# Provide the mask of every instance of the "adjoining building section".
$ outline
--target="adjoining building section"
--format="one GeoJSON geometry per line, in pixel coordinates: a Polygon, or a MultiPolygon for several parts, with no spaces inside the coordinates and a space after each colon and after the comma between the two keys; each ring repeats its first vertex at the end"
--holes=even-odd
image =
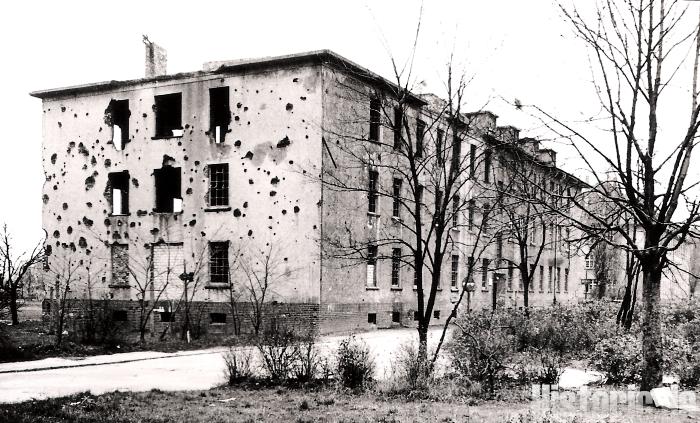
{"type": "MultiPolygon", "coordinates": [[[[399,210],[377,186],[400,195],[403,181],[396,175],[341,160],[332,151],[339,134],[355,134],[357,144],[390,139],[404,120],[417,139],[439,139],[449,124],[426,127],[426,118],[434,98],[412,95],[410,111],[388,117],[381,114],[378,93],[391,91],[394,84],[328,50],[255,60],[208,63],[203,71],[165,75],[165,54],[146,39],[147,59],[161,62],[147,64],[148,77],[136,80],[113,81],[32,92],[43,101],[43,163],[46,179],[43,195],[43,225],[47,232],[48,266],[58,281],[70,282],[70,290],[57,285],[45,308],[62,294],[78,303],[87,299],[107,299],[118,318],[158,333],[172,326],[184,316],[212,333],[252,332],[274,318],[326,333],[414,325],[416,294],[412,282],[415,275],[401,264],[401,249],[384,245],[368,246],[362,262],[349,266],[326,253],[327,242],[333,235],[364,239],[402,219],[399,210]],[[368,190],[351,194],[326,188],[324,177],[328,172],[365,183],[368,190]]],[[[437,294],[432,323],[442,324],[463,288],[467,266],[477,266],[476,288],[470,294],[469,307],[522,307],[523,288],[514,267],[519,253],[511,235],[495,239],[478,261],[456,252],[445,261],[445,285],[437,294]]],[[[540,190],[564,197],[569,188],[581,189],[581,182],[556,167],[555,152],[539,148],[536,140],[520,139],[516,128],[497,127],[495,114],[480,112],[463,117],[480,121],[478,129],[458,154],[492,151],[494,156],[474,171],[483,173],[480,183],[484,192],[510,186],[501,148],[506,143],[525,153],[537,168],[535,179],[540,190]]],[[[580,299],[583,260],[566,241],[566,224],[549,220],[524,248],[537,249],[536,239],[547,239],[530,285],[530,304],[541,306],[580,299]]],[[[469,212],[454,218],[471,222],[487,205],[486,197],[472,196],[469,212]]],[[[467,240],[470,228],[453,235],[467,240]]],[[[373,145],[367,151],[381,156],[381,148],[373,145]]]]}

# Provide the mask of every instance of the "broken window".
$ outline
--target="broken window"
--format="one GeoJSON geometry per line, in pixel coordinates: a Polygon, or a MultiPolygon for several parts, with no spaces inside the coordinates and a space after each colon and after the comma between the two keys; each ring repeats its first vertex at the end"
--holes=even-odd
{"type": "Polygon", "coordinates": [[[184,253],[182,244],[172,244],[161,243],[152,245],[152,261],[153,289],[157,292],[163,289],[172,283],[179,282],[178,275],[184,272],[184,253]]]}
{"type": "Polygon", "coordinates": [[[484,172],[483,181],[487,183],[491,182],[490,181],[491,171],[491,151],[487,150],[484,155],[484,172]]]}
{"type": "Polygon", "coordinates": [[[230,120],[229,87],[219,87],[209,89],[210,107],[210,134],[215,143],[220,143],[224,141],[225,135],[227,133],[230,120]]]}
{"type": "Polygon", "coordinates": [[[111,285],[129,285],[129,268],[128,245],[114,244],[111,247],[111,285]]]}
{"type": "Polygon", "coordinates": [[[434,310],[433,313],[433,317],[434,319],[438,319],[439,321],[441,313],[440,310],[434,310]]]}
{"type": "Polygon", "coordinates": [[[452,255],[451,268],[451,288],[455,288],[455,290],[458,286],[459,274],[459,255],[452,255]]]}
{"type": "Polygon", "coordinates": [[[376,287],[377,283],[376,278],[377,250],[377,246],[373,244],[368,245],[367,262],[367,286],[372,287],[376,287]]]}
{"type": "Polygon", "coordinates": [[[370,117],[369,122],[370,126],[369,131],[369,140],[375,142],[380,142],[380,125],[381,117],[380,113],[381,103],[380,99],[378,97],[370,98],[370,117]]]}
{"type": "Polygon", "coordinates": [[[155,186],[156,199],[155,204],[155,212],[160,213],[177,213],[182,211],[181,184],[181,169],[168,166],[165,166],[160,169],[154,170],[155,186]]]}
{"type": "Polygon", "coordinates": [[[394,107],[394,136],[393,149],[401,149],[402,145],[402,138],[403,116],[403,111],[401,107],[394,107]]]}
{"type": "Polygon", "coordinates": [[[417,119],[416,126],[416,148],[415,155],[418,159],[423,156],[423,151],[424,147],[423,144],[425,132],[426,123],[420,119],[417,119]]]}
{"type": "Polygon", "coordinates": [[[481,285],[482,289],[487,289],[488,275],[488,269],[490,260],[486,258],[482,258],[482,266],[481,285]]]}
{"type": "Polygon", "coordinates": [[[396,287],[400,286],[400,271],[401,249],[399,248],[392,248],[392,266],[391,283],[392,287],[396,287]]]}
{"type": "Polygon", "coordinates": [[[160,322],[173,322],[175,321],[175,317],[174,313],[164,311],[160,313],[160,322]]]}
{"type": "Polygon", "coordinates": [[[440,165],[444,164],[444,155],[443,146],[444,134],[444,130],[440,129],[437,130],[436,143],[436,155],[437,161],[440,165]]]}
{"type": "Polygon", "coordinates": [[[376,317],[376,313],[368,313],[368,315],[367,320],[368,324],[375,324],[376,326],[377,321],[376,317]]]}
{"type": "Polygon", "coordinates": [[[378,213],[378,178],[379,176],[378,171],[370,170],[369,172],[368,195],[368,213],[378,213]]]}
{"type": "Polygon", "coordinates": [[[476,145],[472,144],[470,146],[470,164],[469,162],[470,170],[470,177],[474,177],[476,170],[476,153],[477,155],[476,145]]]}
{"type": "Polygon", "coordinates": [[[209,206],[213,207],[224,206],[229,206],[229,166],[226,162],[221,164],[213,164],[209,165],[209,193],[208,197],[209,201],[209,206]]]}
{"type": "Polygon", "coordinates": [[[393,311],[392,314],[392,323],[400,323],[401,321],[401,315],[399,311],[393,311]]]}
{"type": "Polygon", "coordinates": [[[121,172],[117,172],[109,173],[108,176],[111,198],[111,215],[117,216],[118,215],[125,215],[129,214],[129,187],[130,177],[128,171],[123,171],[121,172]]]}
{"type": "Polygon", "coordinates": [[[400,213],[402,180],[398,178],[394,178],[393,180],[392,201],[393,199],[392,210],[392,216],[398,218],[400,217],[400,213]]]}
{"type": "Polygon", "coordinates": [[[182,136],[182,97],[181,93],[175,93],[155,96],[155,107],[156,137],[165,137],[182,136]]]}
{"type": "Polygon", "coordinates": [[[209,264],[210,282],[213,284],[228,284],[229,278],[228,242],[209,242],[209,264]]]}
{"type": "Polygon", "coordinates": [[[461,149],[462,141],[456,128],[453,132],[452,157],[451,168],[454,175],[459,171],[461,163],[461,149]]]}
{"type": "Polygon", "coordinates": [[[129,104],[129,100],[111,100],[105,114],[106,115],[105,119],[108,125],[112,126],[112,142],[116,150],[121,151],[129,141],[129,116],[130,118],[129,104]]]}
{"type": "Polygon", "coordinates": [[[226,322],[226,317],[227,317],[226,313],[210,313],[210,320],[211,324],[225,324],[226,322]]]}
{"type": "Polygon", "coordinates": [[[113,321],[118,322],[126,322],[128,319],[128,315],[127,310],[126,310],[120,309],[122,310],[113,310],[113,315],[112,313],[113,321]]]}

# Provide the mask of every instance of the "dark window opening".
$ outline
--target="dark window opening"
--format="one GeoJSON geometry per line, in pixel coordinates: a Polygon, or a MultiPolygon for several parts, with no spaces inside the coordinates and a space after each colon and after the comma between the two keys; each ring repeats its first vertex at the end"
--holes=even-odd
{"type": "Polygon", "coordinates": [[[227,317],[226,313],[210,313],[210,320],[211,324],[225,324],[226,322],[226,317],[227,317]]]}
{"type": "Polygon", "coordinates": [[[460,203],[460,199],[459,195],[454,195],[453,197],[452,208],[452,225],[454,229],[459,229],[459,223],[460,203]]]}
{"type": "Polygon", "coordinates": [[[173,322],[175,321],[174,317],[174,313],[170,312],[161,312],[160,315],[160,322],[173,322]]]}
{"type": "Polygon", "coordinates": [[[129,141],[129,121],[130,113],[128,100],[111,100],[106,112],[108,123],[112,128],[112,142],[116,150],[121,151],[129,141]]]}
{"type": "Polygon", "coordinates": [[[491,178],[491,153],[490,151],[486,151],[484,157],[484,173],[483,180],[484,182],[489,183],[491,178]]]}
{"type": "Polygon", "coordinates": [[[181,93],[174,93],[165,95],[155,96],[155,110],[156,132],[156,137],[170,137],[182,135],[182,97],[181,93]]]}
{"type": "Polygon", "coordinates": [[[111,285],[129,285],[129,278],[128,245],[113,244],[110,251],[111,259],[111,285]]]}
{"type": "Polygon", "coordinates": [[[418,119],[416,123],[416,143],[415,155],[418,159],[423,156],[424,144],[424,139],[426,123],[422,120],[418,119]]]}
{"type": "Polygon", "coordinates": [[[210,134],[215,143],[219,143],[224,142],[225,136],[227,132],[230,121],[229,87],[219,87],[209,89],[210,107],[210,134]]]}
{"type": "Polygon", "coordinates": [[[482,289],[487,289],[488,275],[489,259],[483,257],[482,262],[482,278],[481,283],[482,289]]]}
{"type": "Polygon", "coordinates": [[[434,319],[440,319],[440,310],[435,310],[434,309],[433,314],[434,319]]]}
{"type": "Polygon", "coordinates": [[[452,255],[451,268],[451,287],[453,288],[457,288],[458,284],[459,272],[459,255],[452,255]]]}
{"type": "Polygon", "coordinates": [[[367,319],[368,324],[375,324],[376,326],[377,321],[376,317],[376,313],[368,313],[367,318],[367,319]]]}
{"type": "Polygon", "coordinates": [[[392,263],[391,284],[394,288],[400,286],[400,272],[401,248],[392,248],[392,263]]]}
{"type": "Polygon", "coordinates": [[[112,317],[113,317],[113,321],[118,322],[126,322],[128,319],[128,315],[126,310],[113,310],[112,317]]]}
{"type": "Polygon", "coordinates": [[[371,98],[370,101],[370,121],[369,140],[375,142],[380,142],[380,113],[381,103],[379,98],[371,98]]]}
{"type": "Polygon", "coordinates": [[[129,188],[130,176],[128,171],[124,171],[120,172],[108,173],[108,180],[110,188],[111,208],[111,215],[127,215],[129,212],[129,188]]]}
{"type": "Polygon", "coordinates": [[[470,177],[474,177],[476,170],[476,157],[477,151],[476,146],[472,144],[471,146],[470,144],[470,165],[469,163],[470,169],[470,177]]]}
{"type": "Polygon", "coordinates": [[[182,211],[181,184],[181,169],[167,166],[162,167],[164,168],[154,170],[155,188],[156,199],[154,211],[160,213],[177,213],[182,211]]]}
{"type": "Polygon", "coordinates": [[[368,245],[367,260],[367,286],[376,287],[376,268],[377,256],[378,250],[376,245],[371,244],[368,245]]]}
{"type": "Polygon", "coordinates": [[[215,207],[220,206],[229,206],[229,166],[226,162],[222,164],[215,164],[209,165],[209,193],[208,197],[209,201],[209,206],[215,207]]]}
{"type": "Polygon", "coordinates": [[[418,311],[414,311],[413,314],[413,320],[416,321],[420,320],[420,313],[418,311]]]}
{"type": "Polygon", "coordinates": [[[228,248],[228,242],[209,242],[209,264],[210,282],[222,284],[228,283],[229,271],[228,248]]]}
{"type": "Polygon", "coordinates": [[[461,163],[461,149],[462,141],[456,128],[453,133],[452,157],[451,168],[454,175],[459,171],[461,163]]]}
{"type": "Polygon", "coordinates": [[[437,162],[441,164],[445,163],[444,162],[443,139],[444,141],[444,132],[441,128],[437,130],[436,143],[436,154],[437,162]]]}
{"type": "Polygon", "coordinates": [[[499,232],[495,235],[496,239],[496,254],[499,259],[503,256],[503,240],[501,232],[499,232]]]}
{"type": "Polygon", "coordinates": [[[393,199],[392,210],[392,216],[398,218],[400,217],[400,213],[402,180],[398,178],[394,178],[393,180],[392,201],[393,199]]]}
{"type": "Polygon", "coordinates": [[[469,201],[468,212],[468,227],[470,230],[473,229],[475,216],[475,209],[476,207],[475,200],[471,200],[469,201]]]}
{"type": "Polygon", "coordinates": [[[400,323],[401,321],[401,313],[398,311],[393,311],[392,314],[392,322],[395,323],[400,323]]]}
{"type": "Polygon", "coordinates": [[[402,138],[403,116],[403,111],[399,106],[394,109],[394,126],[393,128],[394,132],[394,136],[393,149],[401,149],[402,145],[402,138]]]}
{"type": "Polygon", "coordinates": [[[378,178],[379,176],[377,171],[370,170],[369,173],[368,196],[369,203],[368,208],[368,212],[373,213],[377,213],[378,199],[378,178]]]}

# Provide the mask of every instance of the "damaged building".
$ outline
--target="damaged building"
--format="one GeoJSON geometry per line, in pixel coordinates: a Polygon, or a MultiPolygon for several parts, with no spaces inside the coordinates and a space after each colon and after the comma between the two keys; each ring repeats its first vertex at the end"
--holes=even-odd
{"type": "MultiPolygon", "coordinates": [[[[260,289],[264,280],[264,303],[275,316],[314,326],[324,333],[413,325],[416,306],[413,274],[390,259],[376,260],[378,255],[390,257],[394,252],[369,251],[363,262],[348,267],[328,256],[324,244],[330,233],[349,233],[351,237],[365,238],[380,225],[392,225],[391,199],[325,189],[323,178],[326,171],[357,169],[355,177],[372,184],[394,185],[391,175],[344,163],[331,152],[339,132],[352,132],[367,140],[391,136],[391,129],[380,124],[369,94],[391,89],[392,83],[328,50],[255,60],[207,63],[203,71],[166,75],[163,51],[148,41],[145,79],[113,81],[31,92],[43,102],[43,165],[46,178],[43,193],[43,225],[47,233],[48,266],[59,270],[68,263],[75,268],[68,298],[108,298],[119,320],[138,322],[139,304],[150,301],[154,306],[149,328],[159,332],[182,312],[183,298],[196,308],[196,320],[211,332],[233,332],[232,303],[237,302],[244,331],[252,331],[251,290],[260,289]],[[358,92],[367,92],[367,119],[349,119],[358,92]]],[[[543,305],[551,303],[551,291],[560,290],[560,301],[574,300],[578,296],[577,262],[567,249],[557,260],[554,248],[545,253],[530,302],[543,305]],[[562,285],[552,286],[552,278],[558,274],[562,285]]],[[[445,287],[436,294],[433,323],[442,325],[462,287],[469,259],[455,254],[445,265],[445,287]]],[[[522,295],[511,273],[496,295],[486,260],[471,300],[472,306],[490,306],[496,297],[512,307],[522,306],[522,295]]],[[[407,127],[422,134],[426,129],[419,116],[430,101],[415,95],[407,127]]],[[[478,115],[496,132],[496,116],[484,111],[478,115]]],[[[559,170],[555,177],[566,181],[569,175],[559,170]]],[[[549,168],[556,169],[555,159],[550,159],[549,168]]]]}

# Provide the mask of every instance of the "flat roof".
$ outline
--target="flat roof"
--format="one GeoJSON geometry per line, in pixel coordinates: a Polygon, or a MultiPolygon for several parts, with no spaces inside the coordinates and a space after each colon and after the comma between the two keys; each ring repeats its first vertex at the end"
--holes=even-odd
{"type": "MultiPolygon", "coordinates": [[[[29,95],[42,99],[49,99],[69,95],[77,95],[130,87],[156,82],[175,81],[183,79],[202,77],[213,75],[233,74],[250,70],[258,70],[311,63],[315,64],[320,63],[329,64],[340,70],[348,72],[370,84],[398,92],[402,89],[394,83],[330,50],[318,50],[308,52],[279,56],[219,62],[213,62],[221,65],[211,70],[206,70],[119,81],[115,80],[84,84],[72,86],[33,91],[29,95]]],[[[415,103],[425,106],[426,102],[415,94],[409,93],[409,98],[415,103]]]]}

